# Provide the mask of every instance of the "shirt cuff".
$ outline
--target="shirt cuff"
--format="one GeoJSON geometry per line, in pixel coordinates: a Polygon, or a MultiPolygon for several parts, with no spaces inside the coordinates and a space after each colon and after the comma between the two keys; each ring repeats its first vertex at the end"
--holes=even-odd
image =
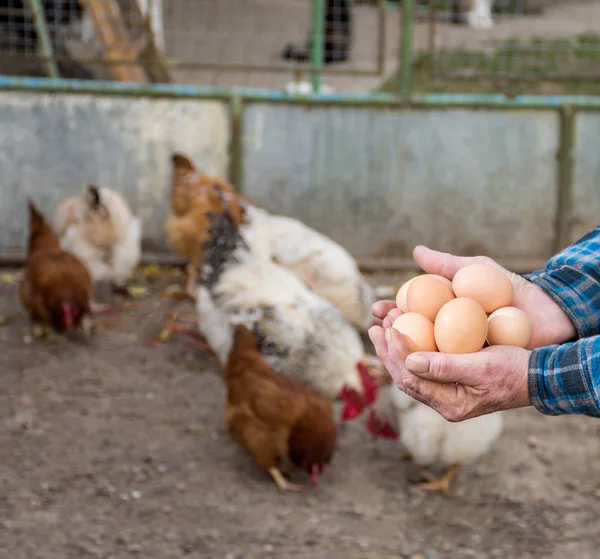
{"type": "Polygon", "coordinates": [[[582,342],[588,342],[592,340],[582,340],[561,345],[555,345],[534,349],[530,354],[528,374],[528,385],[529,393],[533,406],[540,412],[547,415],[580,414],[595,417],[600,417],[600,407],[588,370],[588,360],[591,356],[582,342]]]}
{"type": "Polygon", "coordinates": [[[558,268],[541,270],[522,276],[527,280],[537,285],[542,289],[556,302],[572,321],[577,331],[579,338],[585,338],[596,334],[600,325],[597,309],[582,296],[582,271],[566,266],[558,268]],[[578,286],[577,290],[572,286],[578,286]]]}

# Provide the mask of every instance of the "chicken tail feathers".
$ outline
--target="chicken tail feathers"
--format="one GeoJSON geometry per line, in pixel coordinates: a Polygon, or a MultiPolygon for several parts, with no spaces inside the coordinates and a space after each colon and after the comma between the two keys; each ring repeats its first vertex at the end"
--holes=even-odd
{"type": "Polygon", "coordinates": [[[194,165],[188,157],[178,152],[174,152],[171,157],[172,164],[175,169],[180,172],[193,172],[196,170],[194,165]]]}
{"type": "Polygon", "coordinates": [[[93,209],[97,209],[101,204],[100,190],[98,186],[92,185],[88,185],[87,190],[87,195],[89,207],[93,209]]]}
{"type": "Polygon", "coordinates": [[[27,200],[29,212],[30,223],[35,224],[40,224],[45,222],[44,216],[41,213],[31,198],[28,198],[27,200]]]}

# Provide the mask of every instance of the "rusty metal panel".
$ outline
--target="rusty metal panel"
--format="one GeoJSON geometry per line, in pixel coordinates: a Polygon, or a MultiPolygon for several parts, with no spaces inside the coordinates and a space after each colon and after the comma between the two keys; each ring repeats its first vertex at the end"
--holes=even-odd
{"type": "Polygon", "coordinates": [[[145,247],[151,250],[164,250],[163,222],[168,206],[171,150],[180,150],[186,153],[205,171],[223,176],[227,175],[230,126],[227,105],[223,102],[116,97],[81,94],[65,94],[1,92],[0,101],[0,256],[22,251],[26,241],[27,229],[26,198],[30,196],[48,217],[52,217],[58,203],[65,197],[82,191],[84,186],[91,183],[116,189],[123,194],[134,210],[143,220],[145,247]]]}
{"type": "Polygon", "coordinates": [[[573,176],[572,198],[573,202],[571,228],[571,242],[600,225],[600,158],[598,154],[598,146],[600,135],[600,114],[592,112],[581,112],[576,115],[573,154],[574,169],[573,176]]]}
{"type": "Polygon", "coordinates": [[[557,165],[556,159],[559,142],[559,119],[555,112],[526,110],[514,111],[451,109],[429,110],[404,110],[380,108],[269,105],[258,102],[247,107],[244,114],[243,164],[245,193],[273,211],[297,217],[343,244],[357,256],[392,257],[410,256],[413,246],[421,244],[460,254],[484,254],[500,258],[545,258],[552,252],[556,206],[557,165]]]}

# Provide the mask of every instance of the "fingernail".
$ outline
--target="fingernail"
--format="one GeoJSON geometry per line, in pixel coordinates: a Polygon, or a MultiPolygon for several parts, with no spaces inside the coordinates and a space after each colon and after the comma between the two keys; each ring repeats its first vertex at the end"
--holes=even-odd
{"type": "Polygon", "coordinates": [[[386,328],[385,331],[385,335],[387,343],[390,344],[392,343],[392,335],[391,330],[390,328],[386,328]]]}
{"type": "Polygon", "coordinates": [[[369,328],[368,333],[369,339],[370,339],[372,343],[374,343],[373,336],[374,338],[373,327],[369,328]]]}
{"type": "Polygon", "coordinates": [[[405,364],[406,368],[413,373],[419,374],[428,373],[430,366],[430,362],[428,358],[424,356],[420,355],[410,354],[407,358],[405,364]]]}

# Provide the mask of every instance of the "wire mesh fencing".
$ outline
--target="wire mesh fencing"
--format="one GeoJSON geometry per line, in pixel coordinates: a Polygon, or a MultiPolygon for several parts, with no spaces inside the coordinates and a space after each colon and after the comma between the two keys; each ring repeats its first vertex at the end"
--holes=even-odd
{"type": "Polygon", "coordinates": [[[416,46],[415,69],[438,77],[459,78],[500,78],[559,81],[566,80],[592,80],[600,78],[600,2],[595,0],[432,0],[425,5],[419,6],[416,26],[420,28],[416,46]]]}
{"type": "Polygon", "coordinates": [[[382,0],[373,2],[340,0],[0,0],[0,74],[41,75],[140,82],[152,81],[231,86],[280,86],[291,80],[310,80],[311,75],[362,76],[383,76],[391,48],[386,48],[386,33],[390,28],[390,11],[382,0]]]}

